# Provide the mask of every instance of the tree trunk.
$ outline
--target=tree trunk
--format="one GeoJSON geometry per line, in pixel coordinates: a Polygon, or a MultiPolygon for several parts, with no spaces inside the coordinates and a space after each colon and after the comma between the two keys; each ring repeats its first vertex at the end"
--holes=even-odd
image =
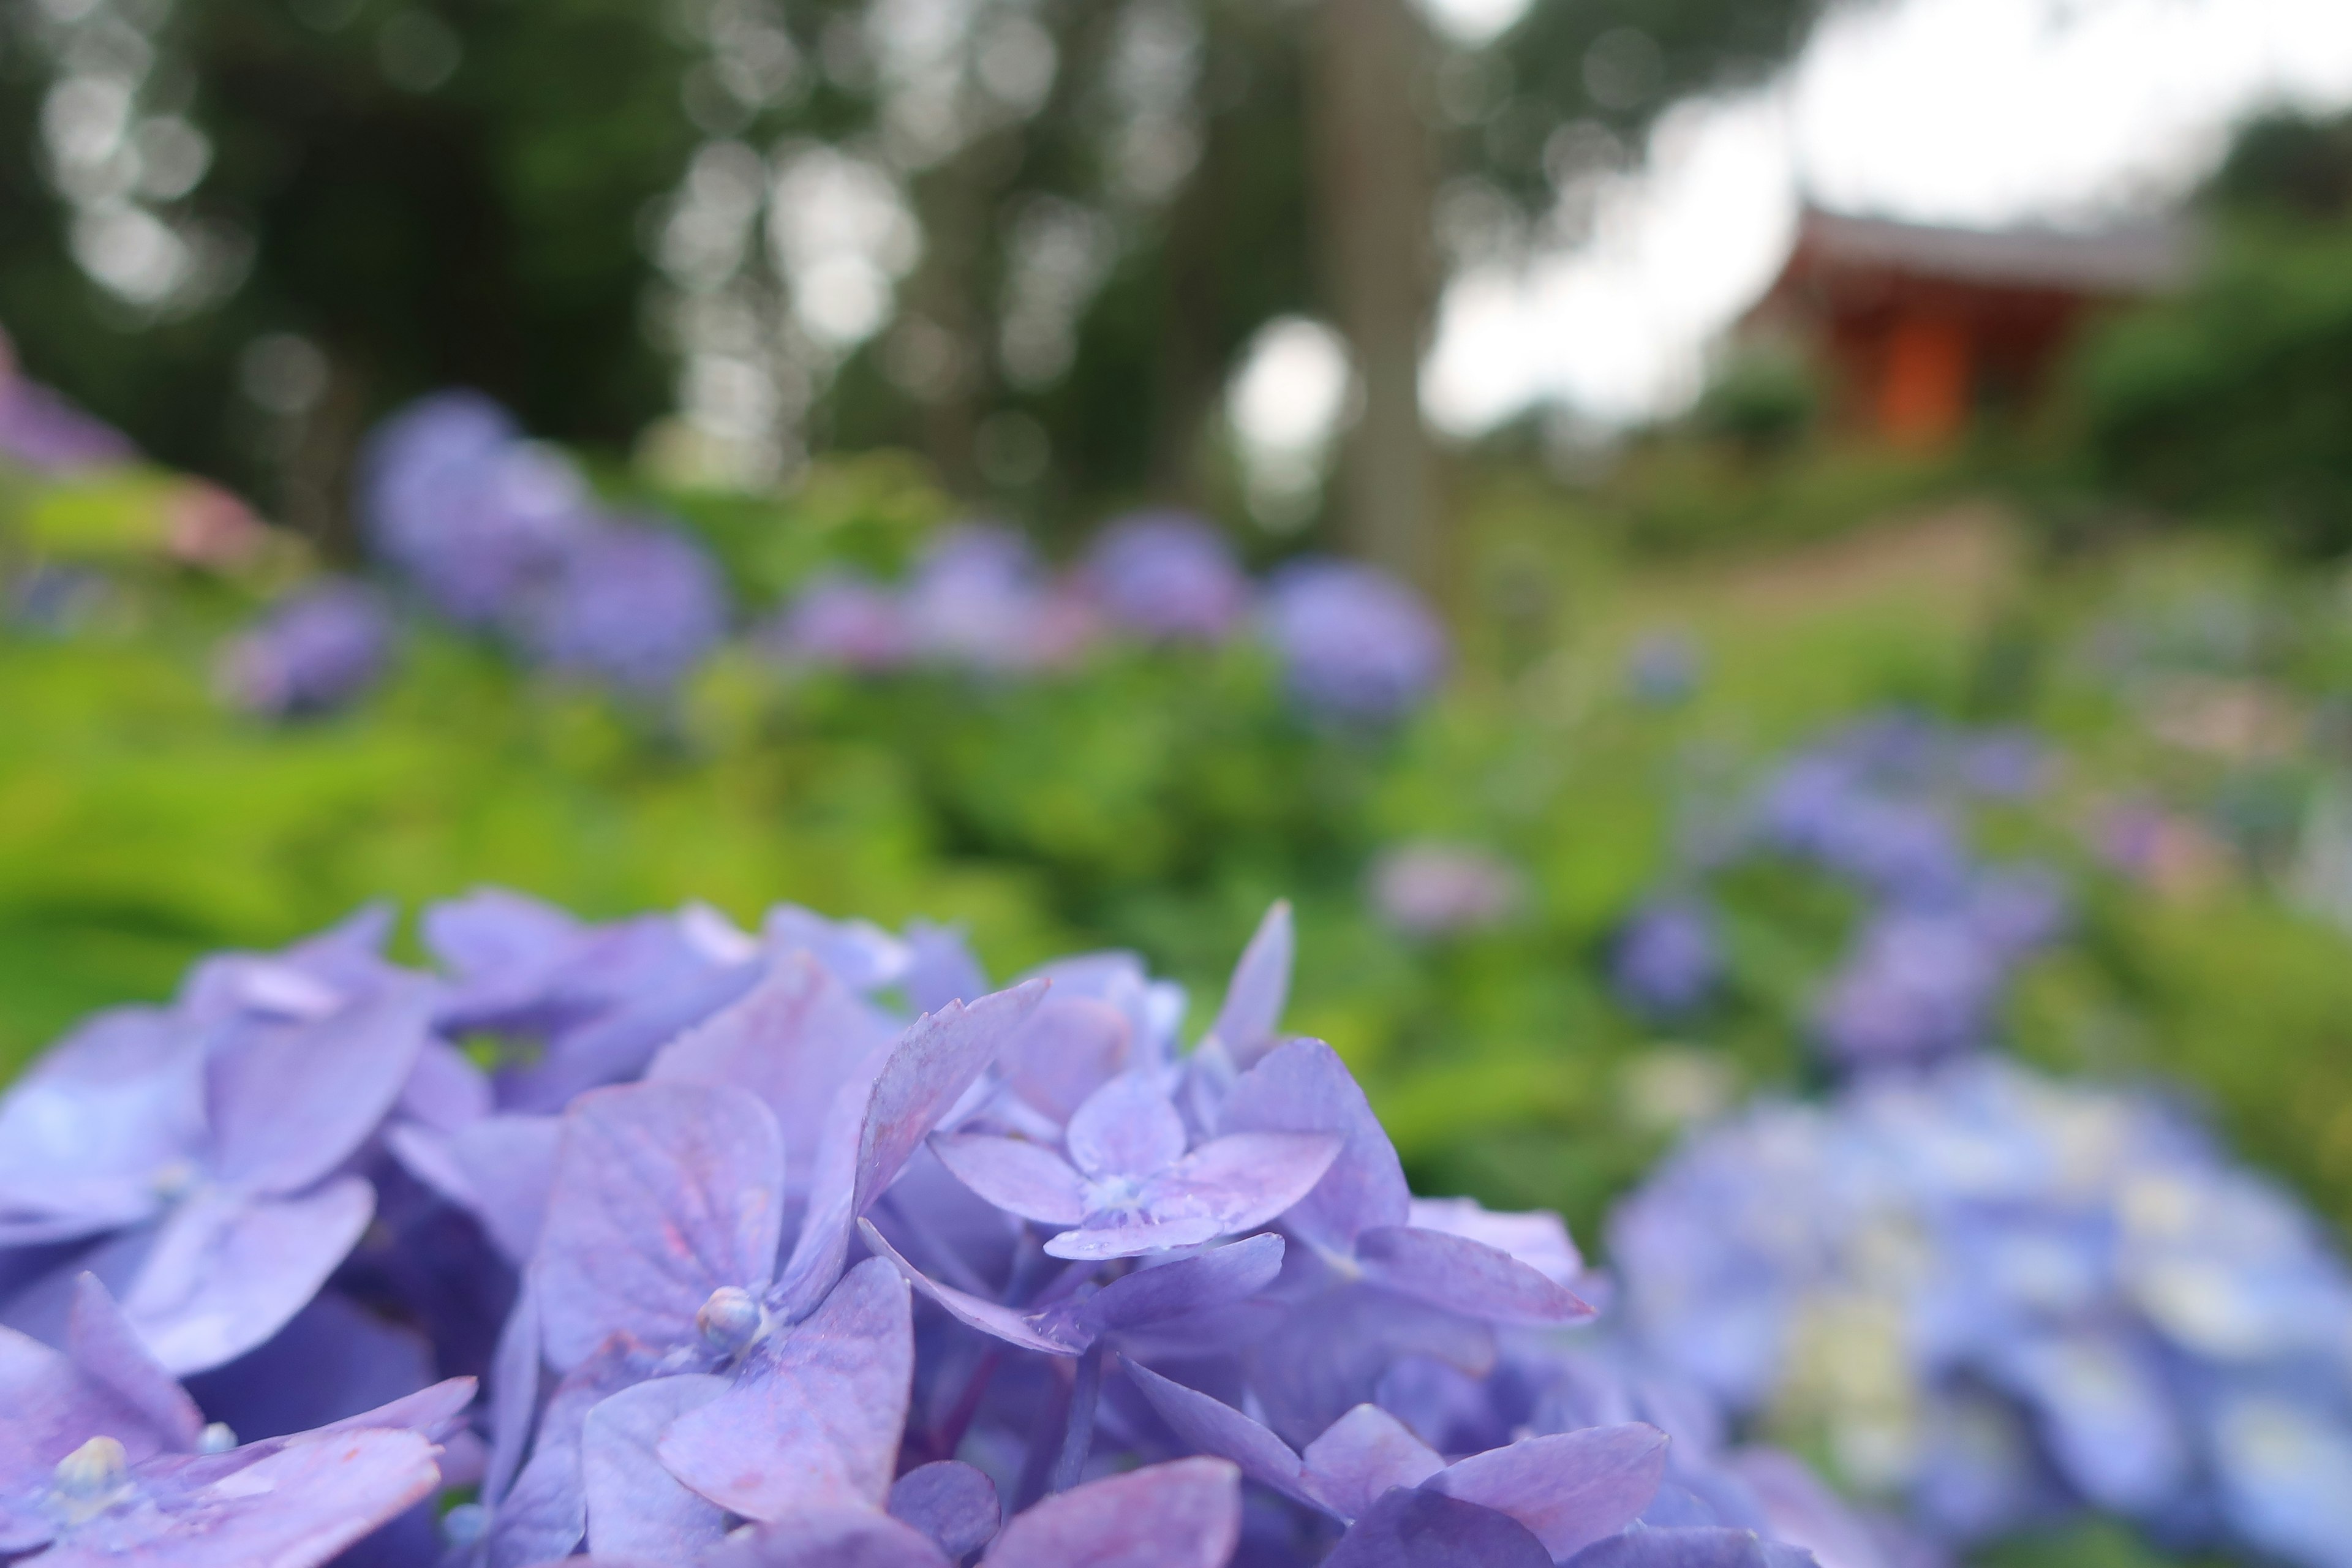
{"type": "Polygon", "coordinates": [[[1352,347],[1362,399],[1360,416],[1340,452],[1336,502],[1341,536],[1350,552],[1423,585],[1433,586],[1441,568],[1432,451],[1419,406],[1418,376],[1434,311],[1436,270],[1431,228],[1435,177],[1432,139],[1415,107],[1416,74],[1431,43],[1411,0],[1317,0],[1309,23],[1309,134],[1322,279],[1339,327],[1352,347]]]}

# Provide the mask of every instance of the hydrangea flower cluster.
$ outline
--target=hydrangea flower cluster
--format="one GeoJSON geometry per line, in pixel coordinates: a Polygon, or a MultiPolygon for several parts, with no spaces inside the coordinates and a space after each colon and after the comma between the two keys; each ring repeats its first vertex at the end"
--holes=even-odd
{"type": "Polygon", "coordinates": [[[1277,573],[1261,595],[1213,526],[1187,514],[1153,511],[1118,520],[1104,530],[1077,568],[1058,576],[1048,573],[1019,533],[994,526],[951,529],[933,542],[904,585],[891,586],[853,573],[827,572],[811,579],[760,635],[762,645],[788,662],[873,674],[923,665],[961,668],[999,675],[1066,667],[1111,633],[1155,643],[1221,643],[1254,623],[1279,660],[1292,693],[1310,710],[1346,720],[1383,721],[1399,717],[1433,693],[1448,667],[1448,643],[1441,625],[1409,588],[1370,567],[1330,562],[1303,562],[1277,573]]]}
{"type": "Polygon", "coordinates": [[[220,681],[231,703],[250,712],[280,719],[335,710],[363,695],[382,679],[392,651],[394,630],[386,607],[369,588],[349,580],[330,577],[315,581],[281,601],[224,652],[220,681]]]}
{"type": "Polygon", "coordinates": [[[1471,845],[1432,840],[1401,844],[1381,853],[1370,868],[1368,879],[1371,907],[1384,924],[1403,936],[1430,941],[1487,929],[1507,922],[1526,906],[1528,897],[1525,878],[1512,864],[1489,851],[1471,845]]]}
{"type": "Polygon", "coordinates": [[[1128,953],[1085,953],[994,990],[952,932],[918,924],[902,935],[779,906],[754,934],[703,907],[595,925],[514,893],[482,891],[425,911],[430,973],[386,962],[380,910],[277,954],[225,954],[200,964],[172,1004],[101,1014],[47,1054],[0,1103],[0,1558],[68,1566],[648,1563],[733,1568],[1219,1568],[1228,1563],[1440,1568],[1883,1568],[1877,1539],[1785,1456],[1731,1448],[1711,1405],[1669,1371],[1583,1331],[1593,1279],[1557,1217],[1415,1198],[1362,1094],[1328,1046],[1280,1031],[1293,939],[1279,906],[1249,945],[1206,1036],[1179,1049],[1184,997],[1128,953]]]}
{"type": "MultiPolygon", "coordinates": [[[[1810,1028],[1834,1063],[1853,1070],[1930,1063],[1984,1044],[2004,990],[2019,963],[2063,932],[2069,916],[2063,889],[2053,874],[2031,865],[1981,865],[1969,850],[1961,823],[1970,801],[2015,798],[2035,789],[2044,764],[2032,742],[2011,732],[1972,735],[1903,716],[1856,724],[1784,763],[1759,790],[1724,860],[1769,852],[1811,865],[1850,885],[1868,901],[1847,956],[1818,1000],[1810,1028]]],[[[1659,898],[1630,920],[1612,953],[1612,974],[1621,996],[1642,1012],[1667,1016],[1696,1006],[1713,990],[1724,968],[1718,933],[1704,898],[1686,891],[1659,898]]]]}
{"type": "Polygon", "coordinates": [[[1916,1519],[1963,1543],[2095,1507],[2135,1518],[2167,1545],[2254,1551],[2315,1568],[2352,1564],[2352,1274],[2299,1205],[2264,1180],[2231,1164],[2177,1108],[2149,1094],[2056,1083],[1994,1058],[1954,1061],[1922,1077],[1866,1079],[1823,1106],[1768,1103],[1694,1139],[1613,1216],[1612,1237],[1629,1323],[1646,1351],[1729,1404],[1816,1433],[1851,1479],[1907,1499],[1916,1519]]]}
{"type": "Polygon", "coordinates": [[[525,439],[507,411],[478,394],[452,391],[419,400],[376,429],[362,458],[356,504],[374,548],[438,612],[463,625],[501,629],[543,664],[628,690],[657,693],[677,684],[724,637],[730,612],[723,576],[701,547],[674,528],[607,517],[567,458],[525,439]]]}

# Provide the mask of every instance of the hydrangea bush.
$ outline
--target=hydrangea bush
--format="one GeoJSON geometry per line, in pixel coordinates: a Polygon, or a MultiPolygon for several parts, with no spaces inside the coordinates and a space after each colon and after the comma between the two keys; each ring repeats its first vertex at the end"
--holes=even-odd
{"type": "Polygon", "coordinates": [[[1293,936],[1278,905],[1247,949],[1207,1033],[1181,1047],[1185,997],[1125,952],[1083,953],[992,989],[953,931],[918,924],[900,935],[782,905],[752,934],[705,907],[595,925],[521,896],[488,890],[425,911],[430,972],[387,962],[380,910],[278,954],[224,954],[199,964],[173,1003],[98,1016],[37,1061],[0,1106],[0,1556],[45,1564],[453,1563],[516,1568],[579,1555],[604,1563],[1210,1568],[1229,1563],[1490,1568],[1883,1563],[1883,1542],[1786,1455],[1731,1446],[1714,1405],[1673,1363],[1586,1324],[1607,1292],[1554,1215],[1420,1198],[1338,1054],[1281,1030],[1293,936]]]}

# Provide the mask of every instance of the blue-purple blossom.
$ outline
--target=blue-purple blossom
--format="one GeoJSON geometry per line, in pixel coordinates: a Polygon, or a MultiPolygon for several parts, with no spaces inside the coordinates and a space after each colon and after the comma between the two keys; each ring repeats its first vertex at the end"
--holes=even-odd
{"type": "Polygon", "coordinates": [[[965,524],[945,531],[928,546],[904,592],[903,613],[916,650],[929,661],[994,673],[1032,671],[1066,664],[1094,641],[1097,631],[1094,611],[1070,584],[1052,581],[1020,532],[999,525],[965,524]]]}
{"type": "Polygon", "coordinates": [[[1268,582],[1264,615],[1267,634],[1293,695],[1312,710],[1350,721],[1393,721],[1419,705],[1443,681],[1451,659],[1447,635],[1429,607],[1407,585],[1370,565],[1334,560],[1305,560],[1283,567],[1268,582]]]}
{"type": "Polygon", "coordinates": [[[1651,1016],[1665,1017],[1686,1013],[1704,1003],[1720,981],[1724,964],[1714,916],[1703,904],[1684,898],[1658,900],[1636,911],[1618,934],[1610,955],[1610,976],[1620,998],[1630,1007],[1651,1016]]]}
{"type": "Polygon", "coordinates": [[[785,661],[875,674],[899,668],[912,658],[916,646],[906,610],[898,593],[858,574],[831,569],[812,578],[758,635],[761,645],[785,661]]]}
{"type": "Polygon", "coordinates": [[[1733,1562],[1796,1568],[1814,1545],[1838,1568],[1888,1568],[1850,1514],[1723,1439],[1712,1405],[1655,1391],[1672,1369],[1559,1331],[1591,1319],[1595,1283],[1559,1217],[1412,1196],[1393,1147],[1336,1052],[1282,1029],[1296,936],[1277,904],[1242,955],[1208,1032],[1182,1049],[1183,996],[1129,953],[1076,954],[998,990],[950,931],[888,931],[779,905],[751,932],[705,906],[596,925],[517,894],[484,889],[425,911],[431,974],[388,964],[368,920],[275,955],[226,955],[201,965],[172,1006],[103,1015],[39,1061],[0,1107],[0,1275],[12,1336],[0,1335],[1,1557],[48,1548],[42,1563],[346,1564],[603,1564],[1089,1568],[1733,1562]],[[442,1486],[477,1489],[441,1518],[442,1486]],[[124,1283],[121,1313],[89,1275],[124,1283]],[[164,1367],[206,1369],[182,1392],[164,1367]]]}
{"type": "Polygon", "coordinates": [[[1646,1352],[1741,1411],[1771,1406],[1815,1413],[1821,1438],[1853,1482],[1906,1497],[1917,1518],[1951,1539],[1967,1542],[2092,1506],[2129,1515],[2181,1543],[2252,1550],[2319,1568],[2352,1562],[2352,1373],[2341,1336],[2352,1315],[2352,1275],[2317,1223],[2268,1182],[2228,1163],[2179,1109],[2148,1095],[2062,1084],[1981,1058],[1915,1079],[1873,1079],[1819,1107],[1770,1103],[1696,1138],[1616,1215],[1612,1230],[1628,1321],[1646,1352]]]}
{"type": "Polygon", "coordinates": [[[405,576],[438,611],[465,625],[493,625],[512,613],[521,596],[593,522],[585,482],[561,455],[526,442],[508,412],[479,393],[443,392],[411,404],[373,431],[361,457],[356,506],[376,552],[405,576]]]}
{"type": "Polygon", "coordinates": [[[725,584],[716,563],[699,545],[675,530],[644,524],[601,523],[583,532],[562,551],[528,598],[521,613],[525,639],[533,656],[551,668],[593,679],[626,691],[657,695],[677,686],[726,635],[729,612],[725,584]]]}
{"type": "Polygon", "coordinates": [[[1183,512],[1158,511],[1135,514],[1114,521],[1091,545],[1085,566],[1089,585],[1112,622],[1122,628],[1152,639],[1218,642],[1234,630],[1247,612],[1253,590],[1229,543],[1207,521],[1183,512]]]}
{"type": "Polygon", "coordinates": [[[280,718],[331,712],[362,698],[382,677],[392,651],[393,626],[383,603],[366,587],[345,580],[327,579],[305,587],[275,606],[225,650],[221,678],[231,701],[248,711],[280,718]]]}

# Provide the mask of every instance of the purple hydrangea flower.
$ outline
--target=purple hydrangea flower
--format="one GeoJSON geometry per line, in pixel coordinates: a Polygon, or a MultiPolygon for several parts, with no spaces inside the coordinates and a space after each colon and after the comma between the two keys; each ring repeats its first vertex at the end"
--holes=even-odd
{"type": "Polygon", "coordinates": [[[409,578],[438,611],[466,625],[492,625],[513,612],[520,596],[592,526],[593,512],[584,483],[566,460],[551,450],[528,444],[507,411],[477,393],[448,391],[415,402],[375,429],[361,456],[356,505],[376,552],[409,578]]]}
{"type": "Polygon", "coordinates": [[[2011,1065],[1978,1058],[1915,1079],[1874,1079],[1818,1108],[1769,1103],[1697,1136],[1618,1211],[1612,1228],[1629,1321],[1647,1352],[1740,1409],[1795,1405],[1822,1412],[1828,1447],[1859,1483],[1906,1495],[1923,1523],[1967,1542],[2089,1505],[2136,1518],[2187,1544],[2256,1551],[2315,1567],[2340,1561],[2352,1468],[2352,1374],[2336,1346],[2352,1306],[2352,1274],[2319,1225],[2269,1183],[2229,1163],[2177,1108],[2147,1095],[2049,1081],[2011,1065]]]}
{"type": "Polygon", "coordinates": [[[1620,998],[1640,1013],[1663,1017],[1688,1012],[1704,1002],[1720,981],[1723,961],[1714,921],[1702,904],[1675,898],[1655,902],[1635,912],[1619,933],[1611,954],[1611,978],[1620,998]]]}
{"type": "Polygon", "coordinates": [[[0,1108],[0,1268],[8,1314],[57,1348],[0,1335],[1,1553],[49,1549],[44,1563],[346,1563],[834,1565],[1111,1568],[1734,1561],[1797,1568],[1804,1544],[1841,1548],[1836,1568],[1890,1568],[1833,1500],[1724,1443],[1711,1405],[1654,1392],[1669,1371],[1559,1333],[1590,1318],[1593,1281],[1559,1218],[1413,1197],[1385,1133],[1335,1051],[1282,1032],[1295,933],[1277,905],[1244,951],[1208,1033],[1181,1052],[1183,998],[1129,953],[1078,954],[996,992],[949,931],[890,932],[781,905],[749,933],[707,907],[596,925],[518,895],[486,889],[425,912],[431,977],[385,964],[364,925],[274,956],[230,955],[203,964],[173,1005],[103,1018],[44,1059],[0,1108]],[[301,1210],[322,1192],[375,1196],[357,1215],[301,1210]],[[205,1425],[224,1412],[260,1436],[242,1449],[205,1425]],[[488,1373],[482,1408],[437,1373],[488,1373]],[[119,1315],[81,1268],[130,1281],[119,1315]],[[183,1393],[157,1363],[210,1368],[183,1393]],[[478,1488],[436,1522],[440,1485],[478,1488]]]}
{"type": "Polygon", "coordinates": [[[723,579],[706,552],[685,535],[667,529],[636,524],[603,524],[583,532],[562,552],[523,610],[526,640],[537,658],[554,669],[594,678],[626,691],[656,695],[671,689],[710,653],[726,634],[729,609],[723,579]]]}
{"type": "Polygon", "coordinates": [[[1114,521],[1097,538],[1087,554],[1087,574],[1093,591],[1116,625],[1147,637],[1218,642],[1234,630],[1248,609],[1252,589],[1229,544],[1209,522],[1187,513],[1161,511],[1135,514],[1114,521]]]}
{"type": "Polygon", "coordinates": [[[382,601],[361,584],[331,578],[310,585],[275,606],[256,626],[231,644],[223,659],[222,679],[233,702],[248,711],[280,718],[331,712],[362,698],[381,679],[391,652],[393,628],[382,601]]]}
{"type": "Polygon", "coordinates": [[[1446,635],[1433,613],[1409,587],[1373,567],[1350,562],[1308,559],[1284,566],[1269,582],[1265,613],[1266,630],[1294,696],[1317,712],[1345,720],[1384,721],[1400,718],[1432,694],[1444,677],[1451,658],[1446,635]]]}
{"type": "Polygon", "coordinates": [[[906,591],[903,613],[919,653],[934,662],[994,673],[1029,671],[1067,664],[1094,641],[1097,629],[1091,606],[1070,585],[1050,582],[1022,534],[1003,526],[965,524],[944,531],[927,548],[906,591]]]}
{"type": "Polygon", "coordinates": [[[184,1563],[194,1568],[238,1568],[257,1563],[299,1568],[325,1562],[436,1490],[442,1479],[436,1444],[472,1397],[472,1380],[460,1379],[318,1429],[244,1445],[225,1425],[206,1424],[195,1403],[144,1350],[139,1335],[92,1274],[77,1279],[63,1352],[0,1328],[0,1552],[62,1568],[83,1563],[184,1563]]]}
{"type": "Polygon", "coordinates": [[[913,657],[914,639],[898,595],[860,575],[844,571],[828,571],[811,579],[761,633],[761,643],[786,660],[873,674],[900,668],[913,657]]]}

